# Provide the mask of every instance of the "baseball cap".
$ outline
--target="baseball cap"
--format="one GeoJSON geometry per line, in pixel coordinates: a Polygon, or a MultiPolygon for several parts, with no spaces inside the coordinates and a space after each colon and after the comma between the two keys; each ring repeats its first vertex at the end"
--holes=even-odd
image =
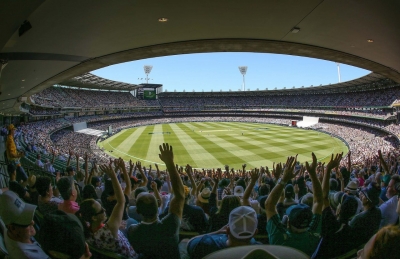
{"type": "Polygon", "coordinates": [[[0,215],[5,225],[13,224],[12,223],[20,225],[27,225],[31,224],[37,206],[23,202],[18,196],[17,194],[11,191],[7,191],[0,195],[0,215]]]}
{"type": "Polygon", "coordinates": [[[248,206],[241,206],[232,210],[229,216],[229,220],[230,234],[237,239],[247,239],[253,236],[257,229],[258,222],[257,218],[257,214],[254,209],[248,206]]]}
{"type": "Polygon", "coordinates": [[[49,251],[54,251],[69,255],[73,258],[80,258],[84,254],[85,250],[85,241],[84,230],[82,224],[76,216],[72,214],[68,214],[59,210],[54,212],[46,214],[44,217],[42,226],[39,233],[42,247],[44,251],[50,254],[49,251]]]}
{"type": "Polygon", "coordinates": [[[311,210],[309,206],[305,204],[296,204],[298,205],[293,205],[289,207],[286,211],[286,215],[288,215],[289,219],[290,225],[295,227],[301,229],[307,228],[311,222],[313,215],[311,210]]]}
{"type": "Polygon", "coordinates": [[[391,176],[387,174],[383,176],[382,181],[386,184],[384,185],[388,186],[391,179],[391,176]]]}
{"type": "Polygon", "coordinates": [[[142,183],[141,182],[141,180],[140,180],[136,177],[134,176],[132,176],[130,177],[131,185],[138,184],[142,183]]]}
{"type": "Polygon", "coordinates": [[[306,259],[310,257],[298,250],[287,246],[269,245],[249,245],[247,246],[240,246],[223,249],[210,254],[204,257],[204,259],[230,259],[234,258],[251,259],[257,259],[261,258],[266,259],[290,259],[294,258],[299,259],[306,259]]]}
{"type": "Polygon", "coordinates": [[[244,194],[244,188],[241,186],[236,186],[234,189],[234,195],[237,196],[242,197],[244,194]]]}

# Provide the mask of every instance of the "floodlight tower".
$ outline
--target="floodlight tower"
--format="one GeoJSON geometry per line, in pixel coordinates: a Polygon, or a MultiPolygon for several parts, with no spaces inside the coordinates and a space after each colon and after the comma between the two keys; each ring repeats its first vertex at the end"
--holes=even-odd
{"type": "Polygon", "coordinates": [[[149,65],[145,65],[144,67],[144,71],[146,75],[146,84],[148,84],[148,75],[149,75],[151,71],[153,66],[149,65]]]}
{"type": "Polygon", "coordinates": [[[336,61],[338,72],[338,78],[339,84],[341,81],[340,68],[340,64],[337,62],[336,61]]]}
{"type": "Polygon", "coordinates": [[[239,66],[239,70],[240,72],[243,76],[243,91],[245,91],[245,77],[247,70],[248,67],[246,66],[239,66]]]}

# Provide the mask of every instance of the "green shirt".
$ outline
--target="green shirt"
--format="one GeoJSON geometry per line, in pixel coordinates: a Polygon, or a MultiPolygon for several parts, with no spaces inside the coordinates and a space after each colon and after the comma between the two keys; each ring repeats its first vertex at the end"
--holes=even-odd
{"type": "Polygon", "coordinates": [[[313,216],[312,221],[307,231],[300,233],[292,233],[281,224],[281,220],[278,214],[275,214],[267,223],[267,230],[269,237],[269,243],[272,245],[281,245],[291,247],[299,250],[305,253],[310,256],[313,254],[319,242],[320,238],[322,220],[321,219],[321,215],[315,214],[313,216]]]}

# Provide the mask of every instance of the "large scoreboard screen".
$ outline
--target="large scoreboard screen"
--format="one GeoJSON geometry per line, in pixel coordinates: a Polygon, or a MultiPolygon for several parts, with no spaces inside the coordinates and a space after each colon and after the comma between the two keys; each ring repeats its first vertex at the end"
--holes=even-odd
{"type": "Polygon", "coordinates": [[[144,89],[143,94],[143,99],[148,100],[156,100],[156,89],[144,89]]]}

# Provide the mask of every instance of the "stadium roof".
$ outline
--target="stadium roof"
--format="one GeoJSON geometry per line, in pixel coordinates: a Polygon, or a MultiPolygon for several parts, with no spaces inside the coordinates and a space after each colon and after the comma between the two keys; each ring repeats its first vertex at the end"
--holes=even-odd
{"type": "Polygon", "coordinates": [[[117,1],[99,0],[76,1],[66,0],[53,1],[37,0],[15,0],[11,1],[0,1],[0,14],[3,21],[0,25],[0,61],[6,65],[1,73],[0,113],[18,113],[18,99],[39,92],[52,85],[109,65],[147,58],[192,53],[221,52],[252,52],[285,54],[324,59],[367,69],[400,83],[400,17],[397,12],[400,8],[400,1],[394,0],[377,1],[373,0],[356,1],[352,0],[305,0],[301,1],[283,0],[246,0],[191,1],[183,0],[167,1],[163,0],[141,1],[121,0],[117,1]],[[26,19],[29,23],[21,26],[26,19]]]}
{"type": "Polygon", "coordinates": [[[141,87],[141,86],[133,84],[125,83],[111,80],[100,77],[90,73],[85,73],[85,74],[69,79],[59,83],[60,85],[76,87],[85,88],[105,90],[119,90],[130,91],[135,89],[141,87]]]}

